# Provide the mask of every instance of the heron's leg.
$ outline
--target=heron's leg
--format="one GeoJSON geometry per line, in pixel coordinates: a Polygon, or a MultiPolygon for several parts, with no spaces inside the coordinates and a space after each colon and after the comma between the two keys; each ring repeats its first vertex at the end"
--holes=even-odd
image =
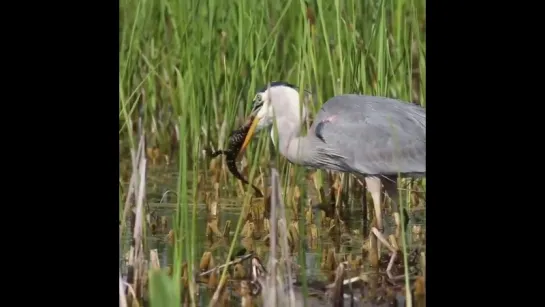
{"type": "Polygon", "coordinates": [[[395,234],[396,238],[399,238],[401,233],[401,228],[399,204],[399,192],[397,186],[397,179],[394,177],[389,177],[382,180],[382,183],[386,192],[390,198],[392,202],[392,206],[394,219],[395,223],[395,234]]]}
{"type": "Polygon", "coordinates": [[[373,200],[377,228],[383,233],[384,228],[383,227],[382,212],[382,206],[381,208],[382,200],[382,187],[380,178],[376,177],[365,177],[367,188],[371,195],[373,200]]]}
{"type": "Polygon", "coordinates": [[[374,227],[371,230],[376,237],[377,237],[378,241],[383,243],[392,253],[386,272],[388,277],[391,279],[394,279],[394,277],[391,273],[392,268],[397,255],[398,249],[398,247],[390,244],[386,239],[383,234],[374,227]]]}

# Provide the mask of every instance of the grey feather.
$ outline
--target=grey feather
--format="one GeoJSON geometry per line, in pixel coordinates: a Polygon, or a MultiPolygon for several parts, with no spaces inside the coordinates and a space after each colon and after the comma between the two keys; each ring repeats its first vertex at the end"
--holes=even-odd
{"type": "Polygon", "coordinates": [[[425,173],[426,145],[426,114],[424,108],[397,100],[383,97],[356,95],[338,95],[327,101],[316,116],[310,131],[315,131],[320,128],[320,134],[325,142],[314,142],[317,150],[315,157],[318,166],[323,167],[324,159],[320,155],[344,156],[343,166],[344,170],[359,173],[363,175],[374,175],[425,173]],[[332,116],[336,116],[334,120],[320,127],[321,122],[332,116]]]}

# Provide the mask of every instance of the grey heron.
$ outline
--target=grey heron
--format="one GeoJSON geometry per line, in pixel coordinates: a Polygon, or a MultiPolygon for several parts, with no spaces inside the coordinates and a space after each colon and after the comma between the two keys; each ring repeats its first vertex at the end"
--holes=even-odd
{"type": "Polygon", "coordinates": [[[255,133],[266,128],[271,129],[271,136],[274,142],[275,131],[272,127],[275,119],[278,133],[278,144],[273,144],[289,162],[312,168],[323,169],[354,174],[366,183],[373,200],[377,229],[384,232],[381,209],[382,195],[382,186],[392,201],[397,238],[400,234],[399,195],[397,185],[397,176],[408,177],[423,177],[426,172],[426,112],[424,107],[390,98],[353,94],[338,95],[327,100],[316,115],[306,136],[301,136],[301,128],[308,115],[308,94],[301,105],[298,88],[286,82],[272,82],[256,94],[250,116],[252,123],[243,143],[241,150],[245,149],[255,133]]]}

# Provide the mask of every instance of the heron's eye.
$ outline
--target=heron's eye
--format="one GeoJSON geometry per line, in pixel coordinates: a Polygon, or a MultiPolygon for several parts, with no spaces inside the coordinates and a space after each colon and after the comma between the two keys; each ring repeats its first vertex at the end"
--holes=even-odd
{"type": "Polygon", "coordinates": [[[258,109],[258,108],[262,106],[263,102],[262,96],[261,94],[257,94],[254,99],[254,104],[253,109],[254,111],[258,109]]]}

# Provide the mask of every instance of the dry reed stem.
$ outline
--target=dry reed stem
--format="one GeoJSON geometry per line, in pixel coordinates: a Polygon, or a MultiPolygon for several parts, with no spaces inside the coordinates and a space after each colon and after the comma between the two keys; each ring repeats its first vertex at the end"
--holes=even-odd
{"type": "Polygon", "coordinates": [[[119,293],[120,303],[120,307],[127,307],[127,300],[125,294],[124,288],[124,284],[120,271],[119,276],[119,293]]]}
{"type": "Polygon", "coordinates": [[[271,218],[270,241],[270,255],[268,268],[271,276],[267,276],[266,281],[266,288],[271,291],[266,291],[263,295],[269,294],[266,300],[264,296],[264,302],[265,306],[277,306],[276,301],[276,251],[277,229],[279,223],[275,222],[277,216],[276,212],[280,196],[279,185],[278,179],[279,175],[275,168],[271,168],[271,182],[272,188],[271,197],[270,220],[271,218]]]}
{"type": "MultiPolygon", "coordinates": [[[[127,192],[122,221],[126,221],[127,216],[132,206],[130,205],[132,201],[135,191],[138,173],[138,162],[144,154],[144,146],[143,135],[142,135],[139,142],[138,147],[136,152],[131,148],[132,171],[131,178],[129,182],[129,187],[127,192]]],[[[123,228],[120,232],[120,240],[121,240],[123,228]]]]}
{"type": "Polygon", "coordinates": [[[219,285],[214,293],[212,298],[209,304],[209,307],[215,307],[220,297],[220,296],[224,291],[227,278],[227,275],[224,275],[223,278],[221,278],[219,285]]]}
{"type": "Polygon", "coordinates": [[[287,226],[285,212],[285,206],[281,199],[279,177],[278,171],[273,166],[271,169],[271,182],[272,188],[270,206],[270,219],[271,219],[269,236],[270,252],[269,261],[267,267],[268,273],[265,278],[265,284],[262,290],[263,306],[267,307],[286,306],[295,306],[295,294],[292,286],[293,284],[291,271],[289,245],[287,226]],[[287,296],[283,295],[284,291],[284,281],[280,272],[286,272],[287,276],[288,290],[287,296]],[[276,246],[279,238],[281,257],[284,261],[279,261],[277,258],[276,246]],[[287,265],[284,271],[282,266],[278,266],[278,264],[287,265]]]}
{"type": "MultiPolygon", "coordinates": [[[[209,289],[215,289],[218,285],[218,271],[216,270],[211,273],[208,279],[208,285],[209,289]]],[[[215,262],[213,257],[210,257],[210,260],[208,264],[208,267],[215,267],[215,262]]]]}
{"type": "MultiPolygon", "coordinates": [[[[145,194],[146,174],[146,159],[144,154],[141,154],[138,169],[136,169],[138,181],[137,182],[138,189],[135,190],[136,210],[135,224],[134,226],[133,237],[135,246],[134,251],[134,260],[136,261],[136,265],[134,267],[134,288],[138,289],[139,282],[138,278],[140,272],[143,268],[141,266],[141,260],[143,260],[142,247],[143,212],[143,207],[145,194]]],[[[142,148],[145,141],[144,135],[142,135],[140,140],[142,148]]]]}
{"type": "Polygon", "coordinates": [[[425,307],[426,303],[425,288],[425,282],[424,277],[420,276],[416,278],[415,283],[414,298],[416,307],[425,307]]]}
{"type": "Polygon", "coordinates": [[[227,220],[225,225],[224,226],[223,233],[223,237],[227,240],[229,240],[230,229],[231,225],[231,220],[227,220]]]}
{"type": "Polygon", "coordinates": [[[248,281],[244,280],[241,282],[241,286],[240,293],[242,298],[241,303],[241,307],[251,307],[254,305],[253,300],[251,293],[250,287],[248,281]]]}
{"type": "MultiPolygon", "coordinates": [[[[278,221],[280,225],[279,225],[281,240],[280,245],[281,243],[281,250],[282,258],[286,260],[289,259],[288,239],[287,238],[285,223],[285,219],[281,219],[278,221]]],[[[287,267],[286,265],[287,270],[288,284],[288,293],[290,300],[290,306],[295,306],[295,296],[293,290],[293,283],[292,276],[291,265],[288,261],[287,267]]],[[[281,205],[281,215],[285,217],[284,209],[281,205]]]]}
{"type": "MultiPolygon", "coordinates": [[[[127,290],[131,295],[132,299],[131,297],[130,303],[131,301],[131,306],[135,306],[134,305],[138,306],[140,305],[138,302],[137,296],[135,291],[131,285],[121,280],[122,284],[121,287],[125,286],[127,290]]],[[[123,297],[126,299],[125,295],[123,293],[123,297]]],[[[126,302],[127,304],[127,299],[126,302]]]]}
{"type": "MultiPolygon", "coordinates": [[[[133,292],[143,293],[137,290],[144,287],[139,287],[141,272],[147,270],[143,266],[142,241],[143,205],[145,196],[146,164],[146,160],[144,151],[145,145],[145,136],[141,133],[137,151],[131,150],[131,154],[133,170],[132,173],[124,209],[122,221],[125,221],[131,208],[132,199],[136,201],[136,208],[135,213],[136,217],[133,232],[134,248],[132,245],[129,254],[128,264],[132,269],[132,287],[128,285],[134,296],[133,303],[137,303],[137,295],[133,292]]],[[[121,240],[123,229],[120,229],[120,240],[121,240]]]]}
{"type": "MultiPolygon", "coordinates": [[[[366,275],[369,273],[361,273],[360,276],[356,276],[351,278],[346,279],[343,281],[343,285],[348,285],[358,281],[368,282],[369,280],[368,276],[366,275]]],[[[334,283],[332,283],[328,285],[327,284],[326,288],[330,288],[334,287],[334,283]]]]}
{"type": "MultiPolygon", "coordinates": [[[[286,261],[290,259],[290,255],[288,245],[288,234],[286,231],[286,218],[285,205],[282,200],[280,196],[280,184],[278,179],[279,177],[278,171],[274,168],[272,168],[271,171],[276,177],[276,188],[277,198],[278,202],[274,205],[279,209],[280,217],[278,221],[280,228],[280,241],[281,255],[282,259],[287,260],[283,263],[287,263],[286,267],[288,283],[288,293],[290,305],[288,306],[295,306],[295,295],[293,289],[293,284],[291,266],[291,261],[286,261]]],[[[298,244],[297,243],[294,238],[294,244],[298,244]]]]}
{"type": "Polygon", "coordinates": [[[209,251],[205,252],[204,252],[199,265],[199,270],[202,271],[208,270],[210,266],[210,261],[212,257],[212,253],[209,251]]]}
{"type": "Polygon", "coordinates": [[[219,270],[225,267],[226,266],[237,264],[243,261],[252,257],[253,256],[251,253],[240,257],[232,261],[230,261],[226,263],[213,268],[199,274],[199,276],[203,276],[209,274],[214,271],[217,270],[219,270]]]}
{"type": "Polygon", "coordinates": [[[131,245],[128,253],[127,262],[129,266],[133,266],[135,261],[134,256],[134,247],[132,246],[131,245]]]}
{"type": "Polygon", "coordinates": [[[159,269],[161,268],[159,258],[157,249],[154,249],[150,250],[150,265],[152,269],[159,269]]]}
{"type": "Polygon", "coordinates": [[[423,278],[424,276],[424,281],[426,277],[426,256],[425,252],[421,252],[420,257],[420,262],[423,278]]]}
{"type": "Polygon", "coordinates": [[[344,293],[343,288],[344,278],[345,268],[343,263],[340,263],[337,268],[336,273],[333,289],[333,293],[332,302],[333,307],[341,307],[343,306],[344,298],[344,293]]]}

